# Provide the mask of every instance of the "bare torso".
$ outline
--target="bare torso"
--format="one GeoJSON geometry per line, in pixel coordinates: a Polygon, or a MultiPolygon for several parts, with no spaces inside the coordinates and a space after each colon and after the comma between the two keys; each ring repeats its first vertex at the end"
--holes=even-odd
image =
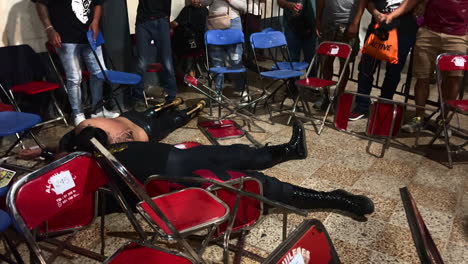
{"type": "Polygon", "coordinates": [[[114,119],[98,117],[97,118],[87,119],[79,124],[75,129],[75,132],[78,133],[86,127],[91,126],[102,129],[107,133],[108,139],[110,144],[125,142],[134,141],[138,141],[149,142],[149,137],[143,129],[126,118],[122,117],[112,118],[114,119]]]}

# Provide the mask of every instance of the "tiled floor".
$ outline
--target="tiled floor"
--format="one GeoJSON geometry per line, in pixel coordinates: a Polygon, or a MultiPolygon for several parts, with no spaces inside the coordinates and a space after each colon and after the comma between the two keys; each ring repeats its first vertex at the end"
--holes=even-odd
{"type": "MultiPolygon", "coordinates": [[[[310,213],[307,218],[316,218],[324,223],[333,241],[343,263],[419,263],[418,259],[400,199],[399,188],[407,186],[415,199],[430,231],[446,263],[460,264],[468,262],[468,165],[457,165],[452,170],[422,156],[394,148],[388,150],[384,158],[376,158],[366,152],[367,141],[326,127],[320,136],[316,134],[313,125],[306,123],[309,155],[306,160],[287,162],[266,170],[265,173],[283,180],[306,187],[321,190],[330,190],[341,188],[371,197],[375,204],[375,212],[364,222],[359,222],[335,212],[317,210],[310,213]]],[[[260,255],[266,255],[279,245],[281,236],[281,214],[269,214],[251,232],[247,238],[248,247],[260,255]]],[[[266,129],[267,133],[253,133],[254,137],[262,143],[270,142],[275,143],[286,142],[290,136],[291,128],[280,123],[273,125],[261,122],[257,123],[266,129]]],[[[169,143],[177,143],[185,141],[198,141],[204,144],[210,144],[197,128],[193,120],[189,125],[176,131],[163,141],[169,143]]],[[[108,217],[107,232],[132,230],[129,224],[122,215],[114,214],[108,217]]],[[[90,231],[80,232],[75,240],[92,248],[99,249],[99,244],[96,238],[98,230],[96,223],[90,231]]],[[[54,142],[67,129],[59,127],[41,132],[40,137],[46,142],[54,142]]],[[[210,247],[205,254],[210,263],[220,263],[222,254],[218,247],[210,247]]],[[[125,239],[112,237],[107,240],[107,254],[111,253],[123,243],[125,239]]],[[[180,95],[186,99],[187,105],[194,103],[199,95],[187,89],[180,95]]],[[[61,258],[60,263],[90,263],[90,261],[80,258],[61,258]]],[[[304,218],[295,215],[290,222],[289,231],[297,226],[304,218]]],[[[373,144],[370,150],[376,153],[380,150],[380,144],[373,144]]],[[[228,144],[247,141],[239,139],[223,142],[228,144]]],[[[254,263],[250,259],[244,258],[242,263],[254,263]]],[[[362,120],[356,127],[363,127],[366,121],[362,120]]],[[[27,258],[26,250],[22,245],[22,251],[27,258]]]]}

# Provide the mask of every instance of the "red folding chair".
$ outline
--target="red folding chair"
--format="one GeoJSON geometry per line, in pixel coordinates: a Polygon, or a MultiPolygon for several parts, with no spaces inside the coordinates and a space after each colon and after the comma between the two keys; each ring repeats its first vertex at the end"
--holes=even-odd
{"type": "Polygon", "coordinates": [[[181,244],[187,251],[190,256],[198,262],[203,263],[202,254],[217,227],[227,219],[229,215],[229,208],[222,201],[206,190],[199,188],[189,188],[151,198],[145,191],[144,186],[108,151],[95,139],[92,138],[91,142],[109,166],[128,186],[141,201],[137,206],[137,210],[156,232],[165,239],[170,240],[174,240],[181,244]],[[199,250],[195,251],[184,238],[202,230],[208,231],[199,250]]]}
{"type": "MultiPolygon", "coordinates": [[[[319,119],[312,116],[304,95],[304,89],[322,90],[328,95],[330,103],[328,105],[318,130],[317,129],[317,134],[321,134],[331,108],[334,104],[335,100],[338,95],[338,88],[343,80],[345,71],[343,70],[339,73],[338,81],[324,79],[320,78],[310,77],[296,81],[296,86],[298,87],[299,91],[294,101],[293,107],[288,120],[288,124],[291,122],[292,118],[296,116],[297,109],[299,101],[302,103],[305,116],[299,116],[300,118],[304,118],[310,120],[319,119]],[[335,88],[333,92],[330,89],[335,88]]],[[[315,67],[319,68],[318,76],[320,76],[321,68],[319,64],[327,57],[338,58],[344,60],[343,69],[345,69],[349,62],[352,51],[351,46],[345,43],[335,42],[322,42],[319,46],[317,52],[309,66],[305,76],[309,76],[311,70],[315,67]]]]}
{"type": "MultiPolygon", "coordinates": [[[[466,147],[468,144],[468,133],[467,128],[456,127],[450,124],[455,114],[458,114],[468,116],[468,100],[445,100],[443,97],[443,85],[442,81],[444,72],[455,71],[462,71],[466,74],[468,70],[468,54],[440,54],[436,60],[437,86],[439,95],[440,111],[441,111],[440,118],[439,127],[433,139],[431,140],[430,145],[432,145],[439,136],[444,132],[444,143],[446,148],[448,160],[448,167],[452,168],[454,162],[452,158],[452,154],[460,155],[462,152],[466,154],[466,147]],[[458,145],[454,145],[450,142],[449,129],[453,130],[455,133],[465,139],[464,143],[458,145]]],[[[466,163],[467,161],[460,161],[460,163],[466,163]]]]}
{"type": "Polygon", "coordinates": [[[54,91],[60,87],[58,84],[45,81],[46,72],[39,57],[29,45],[21,45],[17,46],[11,46],[0,48],[0,53],[2,57],[2,62],[6,64],[1,69],[9,69],[9,71],[1,74],[8,80],[1,80],[5,83],[0,84],[0,88],[6,93],[8,93],[15,103],[13,105],[17,111],[21,111],[15,99],[14,94],[35,95],[47,92],[50,95],[53,105],[59,116],[50,120],[44,121],[37,125],[38,126],[58,121],[63,121],[67,127],[68,125],[66,119],[54,95],[54,91]],[[17,78],[21,80],[23,76],[28,76],[29,81],[18,81],[17,78]]]}
{"type": "MultiPolygon", "coordinates": [[[[36,232],[47,220],[62,214],[85,199],[94,196],[97,190],[105,185],[110,187],[115,198],[124,211],[142,240],[146,237],[133,214],[129,211],[126,203],[120,192],[111,181],[108,181],[107,176],[99,164],[86,153],[76,152],[69,155],[25,176],[13,184],[7,198],[7,205],[28,245],[34,259],[30,262],[51,263],[56,259],[57,253],[53,254],[46,260],[37,242],[41,241],[48,242],[62,249],[64,248],[75,253],[81,254],[98,261],[106,261],[106,257],[93,251],[71,245],[66,241],[61,241],[57,239],[40,237],[36,232]]],[[[158,258],[163,264],[164,256],[159,257],[161,250],[143,243],[135,242],[130,246],[126,244],[112,259],[120,259],[120,253],[124,259],[141,260],[140,255],[146,255],[148,260],[158,258]]],[[[130,261],[129,263],[148,263],[145,261],[130,261]]],[[[176,263],[193,263],[191,262],[181,261],[176,263]]]]}
{"type": "Polygon", "coordinates": [[[329,264],[336,264],[341,263],[329,235],[321,222],[314,219],[306,220],[291,233],[287,240],[278,246],[267,258],[263,263],[266,264],[298,263],[329,264]]]}

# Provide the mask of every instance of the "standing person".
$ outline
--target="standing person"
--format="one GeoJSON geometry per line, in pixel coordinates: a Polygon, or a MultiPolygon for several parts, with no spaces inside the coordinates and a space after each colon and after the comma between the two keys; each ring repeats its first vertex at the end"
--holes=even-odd
{"type": "MultiPolygon", "coordinates": [[[[381,98],[392,99],[400,80],[402,71],[408,54],[414,44],[418,27],[414,15],[410,12],[419,0],[368,0],[368,4],[367,8],[372,15],[372,20],[367,31],[366,40],[374,29],[375,24],[379,24],[386,30],[397,29],[398,43],[398,64],[386,63],[386,69],[384,81],[381,90],[381,98]]],[[[361,59],[359,66],[358,85],[358,93],[368,95],[371,93],[375,70],[380,61],[371,56],[363,53],[361,59]]],[[[362,96],[356,96],[356,106],[350,115],[349,120],[357,120],[362,118],[368,114],[368,110],[370,103],[370,99],[362,96]]]]}
{"type": "MultiPolygon", "coordinates": [[[[415,103],[419,106],[425,106],[427,100],[429,95],[429,86],[432,72],[433,73],[437,56],[442,53],[453,53],[464,54],[468,53],[468,0],[453,1],[429,0],[427,4],[423,18],[423,26],[418,30],[414,54],[413,75],[417,80],[415,86],[415,103]]],[[[444,100],[455,100],[459,94],[461,81],[463,77],[463,71],[456,71],[445,74],[442,81],[443,95],[444,100]]],[[[424,116],[425,110],[417,107],[415,116],[411,121],[402,127],[406,132],[413,133],[423,128],[424,124],[424,116]]]]}
{"type": "Polygon", "coordinates": [[[310,62],[315,54],[316,43],[315,22],[315,0],[276,0],[279,6],[284,9],[283,22],[283,30],[288,44],[289,52],[291,56],[291,60],[295,62],[301,61],[301,52],[303,52],[303,57],[305,62],[310,62]]]}
{"type": "MultiPolygon", "coordinates": [[[[352,49],[350,60],[353,62],[360,48],[359,31],[359,27],[362,15],[367,4],[367,0],[316,0],[317,13],[316,26],[316,32],[320,42],[326,41],[341,42],[349,44],[352,49]]],[[[323,74],[324,79],[331,80],[333,76],[333,66],[334,58],[332,57],[325,60],[324,65],[323,74]]],[[[350,68],[347,64],[345,70],[343,77],[344,79],[339,87],[339,95],[343,92],[347,84],[350,72],[350,68]]],[[[314,106],[320,108],[325,105],[323,103],[326,97],[322,97],[314,106]]],[[[340,58],[340,73],[343,69],[345,60],[340,58]]]]}
{"type": "MultiPolygon", "coordinates": [[[[36,5],[36,9],[40,19],[44,26],[46,31],[49,43],[55,47],[65,70],[67,82],[67,91],[74,118],[74,124],[77,125],[86,119],[83,112],[81,92],[82,71],[80,63],[80,57],[82,57],[88,69],[91,73],[90,86],[94,113],[91,117],[104,117],[115,118],[120,114],[109,111],[103,107],[96,110],[96,105],[101,101],[103,92],[103,81],[96,77],[102,71],[88,43],[86,34],[88,30],[92,30],[95,40],[98,34],[103,0],[32,0],[36,5]]],[[[104,63],[101,46],[95,51],[103,65],[104,63]]]]}
{"type": "MultiPolygon", "coordinates": [[[[215,16],[228,14],[230,18],[230,25],[229,29],[237,29],[242,31],[242,26],[240,14],[246,12],[247,5],[246,0],[192,0],[193,5],[208,6],[209,8],[209,16],[215,16]]],[[[238,67],[242,66],[243,47],[241,43],[227,47],[225,46],[220,46],[210,45],[209,49],[210,61],[211,66],[218,67],[225,67],[227,60],[231,67],[238,67]]],[[[234,90],[238,92],[243,92],[245,84],[245,79],[243,74],[235,74],[243,77],[235,76],[234,81],[234,90]]],[[[214,81],[216,90],[220,93],[222,93],[224,78],[224,74],[215,74],[214,81]]]]}
{"type": "MultiPolygon", "coordinates": [[[[149,58],[158,57],[160,58],[163,70],[162,74],[163,78],[163,87],[166,94],[165,103],[171,103],[176,98],[177,88],[175,74],[172,57],[172,50],[171,46],[169,21],[171,10],[171,0],[139,0],[139,4],[137,10],[136,27],[135,32],[136,36],[137,66],[136,73],[143,78],[149,62],[149,58]],[[151,54],[151,50],[152,40],[156,46],[158,55],[151,54]]],[[[142,111],[147,108],[144,99],[144,83],[143,81],[133,87],[132,92],[131,104],[136,111],[142,111]]]]}

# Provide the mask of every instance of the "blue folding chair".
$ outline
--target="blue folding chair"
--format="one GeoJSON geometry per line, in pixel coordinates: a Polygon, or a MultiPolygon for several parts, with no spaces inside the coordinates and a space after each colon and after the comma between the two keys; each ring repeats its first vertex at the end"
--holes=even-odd
{"type": "MultiPolygon", "coordinates": [[[[0,112],[0,137],[3,137],[11,135],[19,134],[18,138],[12,146],[8,148],[8,149],[2,157],[6,157],[10,152],[22,139],[26,134],[30,133],[30,129],[41,122],[41,119],[39,115],[29,113],[19,112],[8,111],[4,112],[0,112]]],[[[35,142],[40,146],[41,146],[35,137],[31,134],[35,142]]]]}
{"type": "MultiPolygon", "coordinates": [[[[288,81],[296,79],[305,74],[299,70],[291,70],[296,68],[290,60],[286,39],[283,33],[279,31],[267,31],[263,32],[253,33],[250,37],[250,42],[258,72],[262,83],[262,94],[256,99],[251,102],[256,106],[259,101],[264,101],[270,117],[270,121],[272,118],[272,112],[268,103],[268,99],[272,98],[277,93],[281,87],[285,86],[289,93],[293,93],[288,81]],[[255,50],[258,49],[266,50],[272,59],[274,64],[272,70],[262,71],[257,60],[255,50]],[[284,58],[283,63],[280,64],[277,58],[278,53],[284,58]],[[265,79],[271,80],[269,84],[265,86],[264,83],[265,79]],[[278,81],[281,84],[275,86],[278,81]]],[[[282,106],[284,102],[284,98],[280,104],[282,106]]]]}
{"type": "MultiPolygon", "coordinates": [[[[104,62],[100,60],[96,52],[96,50],[100,47],[102,48],[103,56],[105,53],[104,47],[102,47],[105,42],[104,38],[101,32],[98,33],[96,40],[94,40],[93,35],[93,31],[87,31],[87,38],[88,42],[99,65],[101,72],[96,76],[100,79],[110,84],[129,85],[133,85],[137,84],[141,81],[141,77],[136,74],[118,71],[110,70],[106,69],[105,65],[103,65],[104,62]]],[[[118,88],[112,91],[111,99],[113,99],[118,107],[120,112],[123,113],[120,105],[114,95],[115,92],[118,88]]],[[[102,102],[97,104],[96,108],[98,108],[105,104],[109,100],[104,97],[102,102]]],[[[110,63],[113,69],[113,64],[109,56],[108,58],[110,63]]]]}
{"type": "MultiPolygon", "coordinates": [[[[9,257],[5,254],[0,254],[0,262],[4,263],[13,264],[20,264],[24,263],[24,262],[21,257],[21,256],[17,250],[16,246],[13,242],[8,236],[5,232],[13,223],[12,219],[8,213],[2,210],[0,210],[0,237],[5,241],[6,245],[5,250],[12,254],[15,260],[14,262],[10,257],[9,257]]],[[[5,192],[1,194],[1,196],[5,196],[9,188],[5,188],[6,191],[5,192]]]]}

